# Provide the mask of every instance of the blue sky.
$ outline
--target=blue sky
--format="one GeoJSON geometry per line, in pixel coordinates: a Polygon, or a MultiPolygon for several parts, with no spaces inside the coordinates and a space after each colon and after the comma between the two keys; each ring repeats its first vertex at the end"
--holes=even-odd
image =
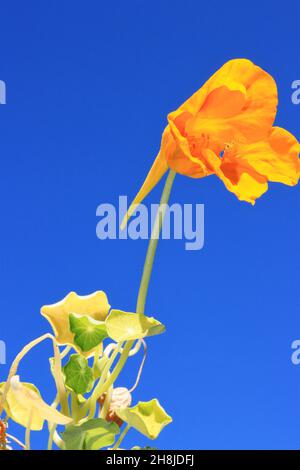
{"type": "MultiPolygon", "coordinates": [[[[276,123],[298,136],[300,107],[291,103],[291,83],[299,78],[299,6],[292,0],[279,9],[270,1],[253,1],[247,7],[241,2],[200,2],[195,0],[86,2],[72,1],[6,1],[0,2],[0,78],[7,84],[7,104],[0,107],[1,288],[0,305],[1,318],[0,337],[7,345],[7,358],[9,363],[25,343],[48,330],[48,323],[38,314],[42,305],[58,301],[70,291],[87,294],[99,289],[105,290],[113,307],[134,311],[147,240],[99,240],[96,236],[96,207],[103,202],[116,204],[120,195],[134,196],[149,168],[158,149],[167,114],[175,109],[227,60],[238,57],[249,58],[273,75],[278,85],[279,107],[276,123]]],[[[300,391],[300,368],[291,363],[291,342],[300,338],[299,291],[299,188],[273,184],[254,207],[238,201],[215,176],[198,181],[177,175],[170,202],[205,204],[205,245],[201,251],[185,251],[183,240],[160,241],[146,311],[167,325],[167,333],[149,340],[149,354],[141,384],[134,396],[134,401],[158,398],[175,421],[162,432],[155,445],[160,448],[179,449],[299,449],[300,391]]],[[[54,390],[49,378],[47,358],[51,350],[50,344],[45,344],[31,354],[21,367],[21,378],[36,383],[46,400],[52,401],[54,390]]],[[[134,359],[120,378],[119,385],[131,386],[138,363],[134,359]]],[[[148,440],[131,431],[124,442],[125,446],[149,444],[148,440]]],[[[32,433],[33,448],[44,448],[47,437],[45,433],[32,433]]],[[[159,202],[162,182],[147,199],[147,204],[159,202]]],[[[22,439],[24,430],[11,424],[11,431],[22,439]]],[[[4,381],[9,367],[0,365],[0,374],[4,381]]]]}

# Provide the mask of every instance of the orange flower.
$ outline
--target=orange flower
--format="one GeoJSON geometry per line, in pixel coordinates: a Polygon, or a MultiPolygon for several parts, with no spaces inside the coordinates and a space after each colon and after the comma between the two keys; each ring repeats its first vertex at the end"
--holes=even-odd
{"type": "Polygon", "coordinates": [[[268,189],[268,181],[280,182],[291,186],[297,184],[300,172],[300,161],[298,157],[300,147],[297,139],[285,130],[278,127],[272,127],[276,115],[277,101],[277,89],[275,81],[269,74],[247,59],[235,59],[226,63],[193,95],[175,111],[168,115],[168,124],[163,134],[160,151],[142,187],[133,202],[122,224],[124,225],[136,207],[153,188],[169,168],[189,177],[200,178],[213,174],[217,175],[224,183],[226,187],[240,199],[252,203],[268,189]]]}

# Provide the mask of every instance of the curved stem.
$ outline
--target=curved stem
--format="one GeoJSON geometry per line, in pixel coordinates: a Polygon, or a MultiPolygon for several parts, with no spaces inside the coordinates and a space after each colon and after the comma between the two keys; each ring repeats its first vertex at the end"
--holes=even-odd
{"type": "MultiPolygon", "coordinates": [[[[107,345],[105,349],[103,354],[109,358],[110,354],[118,347],[118,343],[109,343],[111,344],[107,345]]],[[[142,344],[142,340],[138,339],[134,347],[130,350],[129,357],[131,357],[138,353],[140,349],[142,344]]],[[[120,350],[120,354],[123,350],[123,349],[122,347],[120,350]]]]}
{"type": "Polygon", "coordinates": [[[137,387],[139,383],[142,373],[145,362],[147,355],[147,347],[146,343],[143,339],[141,340],[140,340],[143,345],[144,351],[143,357],[139,368],[136,380],[134,384],[129,390],[130,393],[132,393],[137,387]]]}
{"type": "Polygon", "coordinates": [[[0,416],[2,412],[8,391],[9,391],[11,378],[15,375],[18,369],[19,364],[28,352],[37,345],[47,339],[51,339],[53,343],[55,360],[54,361],[54,367],[53,369],[56,385],[62,406],[63,413],[68,415],[68,405],[67,401],[65,388],[61,370],[61,359],[59,349],[56,340],[54,336],[48,333],[43,335],[32,341],[25,346],[16,357],[13,362],[10,369],[0,401],[0,416]]]}
{"type": "Polygon", "coordinates": [[[65,358],[70,351],[71,350],[71,346],[66,346],[60,354],[61,359],[65,358]]]}
{"type": "Polygon", "coordinates": [[[156,251],[164,217],[167,203],[168,204],[169,199],[176,172],[172,170],[170,170],[165,184],[163,192],[161,197],[160,204],[152,231],[151,236],[149,243],[145,261],[141,282],[138,295],[136,311],[138,313],[144,313],[147,295],[156,251]]]}
{"type": "Polygon", "coordinates": [[[128,357],[131,348],[134,343],[133,339],[132,341],[127,341],[121,354],[118,362],[116,366],[111,374],[108,379],[104,382],[103,387],[101,387],[101,390],[99,396],[106,392],[108,390],[118,377],[128,357]]]}
{"type": "Polygon", "coordinates": [[[124,429],[119,438],[116,442],[113,448],[111,449],[114,450],[118,449],[121,443],[125,437],[128,432],[130,428],[129,424],[127,424],[127,425],[124,429]]]}

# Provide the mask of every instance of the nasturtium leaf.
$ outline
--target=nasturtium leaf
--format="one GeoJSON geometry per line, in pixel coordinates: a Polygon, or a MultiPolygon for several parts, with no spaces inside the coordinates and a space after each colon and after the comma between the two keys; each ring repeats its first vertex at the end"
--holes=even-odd
{"type": "Polygon", "coordinates": [[[113,444],[115,440],[115,435],[119,433],[120,430],[117,424],[112,422],[110,423],[105,420],[100,418],[96,418],[87,421],[81,425],[75,425],[69,426],[63,434],[62,434],[66,450],[98,450],[101,448],[109,446],[113,444]]]}
{"type": "MultiPolygon", "coordinates": [[[[10,388],[7,394],[6,399],[4,406],[5,411],[10,418],[17,423],[25,427],[27,427],[30,414],[30,410],[26,403],[20,404],[17,400],[15,396],[10,388]]],[[[31,429],[36,431],[40,431],[43,427],[44,422],[44,418],[40,414],[34,413],[32,419],[31,429]]],[[[35,392],[40,397],[40,391],[32,384],[23,382],[23,386],[35,392]]],[[[0,398],[4,389],[5,382],[0,383],[0,398]]]]}
{"type": "Polygon", "coordinates": [[[86,358],[78,354],[74,354],[70,356],[68,363],[64,366],[63,370],[65,377],[65,382],[66,386],[78,394],[83,394],[90,391],[92,389],[94,382],[94,378],[92,370],[89,366],[86,358]]]}
{"type": "Polygon", "coordinates": [[[70,313],[75,313],[89,316],[89,317],[102,322],[106,317],[110,309],[110,306],[106,294],[102,291],[97,291],[89,295],[81,296],[74,292],[70,292],[63,300],[51,305],[46,305],[41,308],[41,313],[50,323],[52,327],[58,343],[62,345],[67,344],[75,347],[73,339],[74,334],[70,331],[69,324],[69,317],[70,313]]]}
{"type": "MultiPolygon", "coordinates": [[[[7,394],[5,408],[8,415],[11,419],[25,427],[28,425],[29,419],[31,419],[31,430],[41,430],[46,419],[51,423],[66,425],[71,423],[73,419],[64,415],[43,401],[37,388],[32,384],[19,382],[19,376],[12,376],[10,383],[10,388],[7,394]]],[[[0,389],[3,389],[3,384],[1,384],[0,389]]]]}
{"type": "Polygon", "coordinates": [[[148,317],[142,314],[126,312],[119,310],[111,310],[111,311],[105,322],[108,334],[110,338],[117,342],[139,339],[149,336],[157,335],[165,331],[165,326],[161,323],[152,317],[148,317]]]}
{"type": "Polygon", "coordinates": [[[140,402],[133,407],[122,408],[116,410],[116,414],[124,421],[132,427],[133,427],[143,434],[151,439],[155,439],[166,425],[173,421],[172,419],[164,410],[157,399],[153,399],[148,402],[140,402]]]}
{"type": "Polygon", "coordinates": [[[98,321],[86,315],[82,315],[70,313],[69,318],[70,329],[74,335],[74,342],[83,352],[87,352],[101,344],[103,340],[107,337],[107,333],[105,323],[102,321],[98,321]]]}

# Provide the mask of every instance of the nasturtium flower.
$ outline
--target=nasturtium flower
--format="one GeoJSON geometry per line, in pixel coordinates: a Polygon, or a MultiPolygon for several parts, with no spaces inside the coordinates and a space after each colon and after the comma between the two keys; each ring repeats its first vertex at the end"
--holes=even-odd
{"type": "Polygon", "coordinates": [[[133,427],[144,435],[154,440],[160,433],[165,426],[172,422],[172,418],[167,414],[157,399],[153,399],[147,402],[140,402],[133,407],[131,407],[116,409],[116,414],[131,427],[133,427]]]}
{"type": "Polygon", "coordinates": [[[67,344],[71,345],[78,350],[77,346],[74,342],[74,334],[70,328],[70,315],[73,314],[85,315],[95,320],[104,321],[109,312],[110,308],[106,294],[102,291],[97,291],[89,295],[81,296],[74,292],[69,293],[63,300],[51,305],[46,305],[41,308],[41,314],[50,322],[56,337],[58,344],[62,345],[67,344]]]}
{"type": "Polygon", "coordinates": [[[123,222],[123,226],[138,204],[145,198],[169,168],[181,174],[194,178],[200,178],[214,174],[221,179],[229,191],[233,192],[239,199],[253,204],[268,188],[268,181],[281,183],[292,186],[297,184],[300,173],[299,153],[300,147],[296,138],[287,131],[279,127],[272,127],[275,119],[278,100],[276,83],[268,73],[247,59],[235,59],[226,63],[195,93],[176,110],[168,115],[168,124],[163,133],[160,151],[142,187],[133,202],[123,222]]]}
{"type": "MultiPolygon", "coordinates": [[[[70,424],[73,420],[58,411],[44,402],[37,388],[33,384],[20,382],[19,376],[13,376],[10,381],[10,388],[7,395],[4,407],[6,412],[11,419],[26,428],[30,420],[31,422],[30,429],[38,431],[42,429],[45,419],[52,423],[64,425],[70,424]]],[[[0,384],[0,396],[1,394],[1,389],[3,389],[5,384],[0,384]]]]}

